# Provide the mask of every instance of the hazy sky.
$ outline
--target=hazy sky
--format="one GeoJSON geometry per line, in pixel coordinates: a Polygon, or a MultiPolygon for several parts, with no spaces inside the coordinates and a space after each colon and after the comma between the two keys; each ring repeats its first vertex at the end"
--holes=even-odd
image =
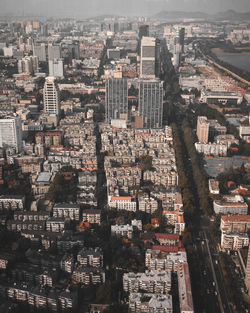
{"type": "Polygon", "coordinates": [[[7,14],[20,15],[36,14],[43,16],[76,16],[80,17],[104,14],[139,15],[151,15],[159,12],[163,10],[202,11],[212,13],[233,9],[240,12],[250,11],[250,0],[0,0],[0,14],[3,15],[7,14]]]}

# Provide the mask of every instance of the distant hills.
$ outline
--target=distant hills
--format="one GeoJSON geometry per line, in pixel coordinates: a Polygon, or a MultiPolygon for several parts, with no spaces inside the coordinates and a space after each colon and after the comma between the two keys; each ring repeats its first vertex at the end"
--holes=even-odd
{"type": "Polygon", "coordinates": [[[174,20],[185,19],[192,19],[213,20],[218,20],[223,21],[221,20],[236,21],[249,20],[250,22],[250,12],[248,12],[240,13],[233,10],[229,10],[224,12],[220,12],[216,14],[209,14],[202,12],[195,12],[173,11],[163,11],[158,13],[151,17],[158,19],[174,20]]]}

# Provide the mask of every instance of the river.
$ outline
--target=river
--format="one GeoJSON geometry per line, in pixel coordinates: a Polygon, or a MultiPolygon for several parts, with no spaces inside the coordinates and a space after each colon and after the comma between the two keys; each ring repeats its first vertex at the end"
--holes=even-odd
{"type": "Polygon", "coordinates": [[[219,49],[215,48],[217,49],[213,49],[213,51],[217,56],[220,60],[230,64],[242,70],[247,71],[250,73],[250,53],[229,53],[222,51],[224,50],[219,49]]]}

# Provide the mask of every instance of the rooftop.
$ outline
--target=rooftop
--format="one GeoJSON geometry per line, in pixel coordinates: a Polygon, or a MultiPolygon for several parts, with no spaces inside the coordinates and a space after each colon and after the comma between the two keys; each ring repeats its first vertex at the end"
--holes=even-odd
{"type": "Polygon", "coordinates": [[[52,176],[53,175],[49,172],[41,172],[37,178],[37,180],[35,181],[40,182],[50,182],[50,180],[52,176]]]}

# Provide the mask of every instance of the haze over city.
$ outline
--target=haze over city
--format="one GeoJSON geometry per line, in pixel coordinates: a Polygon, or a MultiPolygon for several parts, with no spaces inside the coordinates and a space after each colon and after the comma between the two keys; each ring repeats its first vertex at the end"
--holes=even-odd
{"type": "Polygon", "coordinates": [[[163,10],[170,11],[186,11],[190,12],[195,11],[200,11],[208,13],[215,13],[228,10],[235,10],[241,12],[250,11],[250,0],[165,0],[125,0],[75,0],[71,1],[65,0],[1,0],[0,7],[1,15],[7,14],[10,15],[34,15],[56,17],[83,17],[100,15],[105,14],[130,15],[151,15],[159,12],[163,10]]]}
{"type": "Polygon", "coordinates": [[[0,313],[250,313],[250,0],[0,0],[0,313]]]}

